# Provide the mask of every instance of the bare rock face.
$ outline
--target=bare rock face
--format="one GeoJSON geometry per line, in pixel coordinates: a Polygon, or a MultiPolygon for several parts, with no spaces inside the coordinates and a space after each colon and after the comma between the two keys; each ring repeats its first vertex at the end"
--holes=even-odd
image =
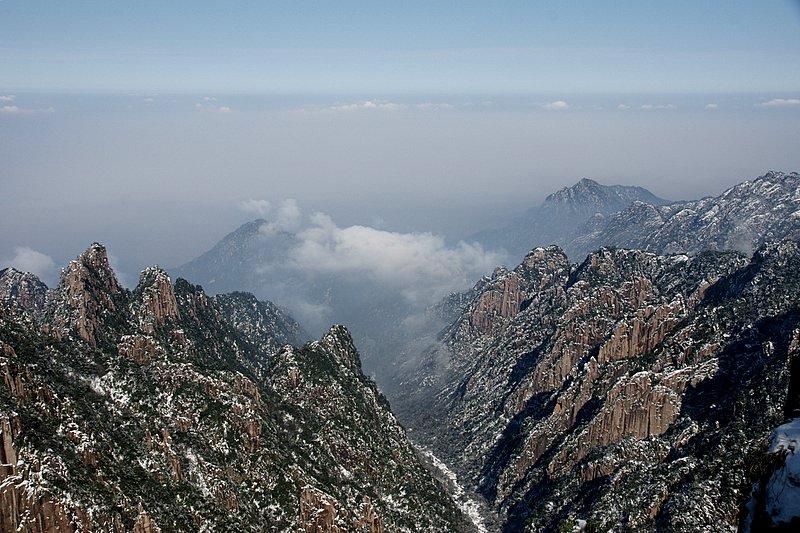
{"type": "Polygon", "coordinates": [[[308,486],[303,488],[300,499],[300,533],[347,533],[351,532],[380,533],[384,531],[382,521],[375,511],[369,498],[365,497],[357,516],[348,524],[347,513],[342,510],[338,501],[332,497],[312,487],[308,486]]]}
{"type": "Polygon", "coordinates": [[[539,250],[511,273],[503,272],[484,283],[464,313],[422,359],[421,373],[407,383],[408,400],[394,401],[404,421],[421,441],[450,462],[496,508],[505,531],[556,531],[570,528],[581,518],[598,530],[668,530],[737,529],[752,482],[753,464],[771,430],[786,416],[800,415],[800,343],[794,341],[800,324],[800,244],[791,241],[762,247],[749,259],[734,252],[663,256],[646,252],[605,248],[593,253],[580,265],[563,268],[557,252],[539,250]],[[444,372],[431,377],[425,358],[448,359],[444,372]],[[507,304],[523,293],[523,301],[515,315],[507,304]]]}
{"type": "Polygon", "coordinates": [[[62,271],[61,282],[56,292],[54,306],[52,313],[54,326],[53,333],[60,337],[67,336],[74,332],[91,346],[96,346],[103,330],[103,322],[106,317],[118,310],[118,297],[123,293],[109,264],[106,249],[102,245],[95,243],[75,260],[70,262],[67,268],[62,271]]]}
{"type": "Polygon", "coordinates": [[[123,335],[118,343],[117,348],[120,355],[128,358],[140,365],[148,365],[153,359],[157,359],[163,356],[164,350],[152,337],[138,334],[134,335],[123,335]]]}
{"type": "Polygon", "coordinates": [[[155,331],[155,327],[162,325],[168,321],[175,321],[181,318],[172,283],[167,272],[157,267],[149,268],[142,272],[138,286],[134,291],[134,306],[140,322],[140,326],[145,333],[152,335],[155,331]]]}
{"type": "Polygon", "coordinates": [[[507,319],[516,316],[526,296],[521,279],[515,272],[505,276],[496,283],[497,287],[483,292],[476,303],[469,318],[469,325],[480,334],[489,335],[496,334],[507,319]]]}

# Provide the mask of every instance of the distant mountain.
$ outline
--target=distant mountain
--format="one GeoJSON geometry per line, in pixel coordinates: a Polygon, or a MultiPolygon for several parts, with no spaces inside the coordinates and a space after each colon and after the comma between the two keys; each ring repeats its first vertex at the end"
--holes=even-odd
{"type": "Polygon", "coordinates": [[[244,290],[254,293],[259,296],[264,297],[258,289],[263,283],[264,274],[272,267],[283,262],[295,240],[294,234],[284,231],[265,231],[269,223],[261,218],[244,224],[226,236],[212,248],[193,260],[175,269],[176,275],[190,279],[200,284],[212,294],[244,290]]]}
{"type": "MultiPolygon", "coordinates": [[[[522,257],[534,247],[554,244],[564,247],[579,235],[580,228],[596,214],[609,215],[625,209],[635,202],[644,202],[654,205],[663,205],[669,202],[657,197],[647,190],[641,187],[617,185],[608,186],[602,185],[588,178],[584,178],[574,185],[550,194],[540,206],[531,209],[501,229],[482,231],[469,239],[479,242],[488,248],[503,248],[513,257],[522,257]]],[[[570,257],[576,260],[582,259],[569,253],[570,257]]]]}
{"type": "Polygon", "coordinates": [[[759,178],[731,187],[719,196],[693,201],[676,202],[669,205],[639,201],[616,213],[594,216],[580,229],[578,235],[567,245],[570,256],[580,257],[601,246],[614,246],[652,251],[658,253],[697,253],[703,250],[738,250],[749,254],[764,242],[800,237],[800,176],[796,173],[769,172],[759,178]]]}
{"type": "Polygon", "coordinates": [[[291,254],[298,242],[297,235],[284,231],[274,231],[270,223],[264,220],[256,220],[243,225],[225,237],[211,249],[188,263],[174,269],[177,275],[194,280],[210,293],[244,291],[275,302],[300,320],[305,328],[317,335],[325,331],[329,322],[346,323],[360,349],[366,371],[386,384],[390,383],[395,355],[406,350],[409,336],[418,337],[435,334],[447,323],[443,319],[429,318],[418,324],[408,319],[416,310],[397,288],[390,288],[356,270],[335,274],[309,273],[310,269],[294,263],[291,254]]]}
{"type": "Polygon", "coordinates": [[[778,525],[788,531],[800,521],[800,491],[795,484],[797,421],[771,432],[787,420],[800,417],[800,242],[765,243],[749,258],[737,252],[704,252],[691,256],[602,248],[573,265],[560,248],[534,248],[514,270],[499,269],[463,295],[467,302],[452,298],[443,307],[461,312],[408,372],[392,403],[412,436],[450,464],[468,486],[476,487],[498,514],[502,531],[734,531],[742,527],[759,532],[778,525]]]}
{"type": "Polygon", "coordinates": [[[10,269],[0,271],[0,531],[108,531],[146,533],[165,531],[253,531],[322,533],[347,532],[448,532],[473,530],[443,487],[429,475],[373,382],[362,374],[359,355],[345,327],[333,326],[320,340],[299,346],[304,333],[290,317],[270,304],[243,293],[212,296],[181,278],[175,282],[160,268],[146,268],[132,292],[121,287],[109,265],[105,249],[96,243],[63,271],[60,285],[51,292],[33,276],[10,269]]]}

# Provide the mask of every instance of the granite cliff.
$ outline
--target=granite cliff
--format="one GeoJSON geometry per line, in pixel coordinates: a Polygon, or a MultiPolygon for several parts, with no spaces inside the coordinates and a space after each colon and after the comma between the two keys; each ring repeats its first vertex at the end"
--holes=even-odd
{"type": "MultiPolygon", "coordinates": [[[[797,416],[800,349],[800,246],[795,240],[761,246],[751,258],[736,252],[705,252],[695,255],[660,255],[643,251],[600,248],[579,264],[571,264],[562,250],[554,246],[534,249],[515,270],[500,269],[477,285],[463,311],[408,375],[395,406],[414,437],[437,453],[483,495],[499,516],[503,531],[562,531],[580,523],[597,530],[734,531],[754,518],[748,508],[753,484],[764,475],[770,432],[786,420],[797,416]]],[[[770,515],[760,514],[760,526],[772,525],[770,515]]]]}

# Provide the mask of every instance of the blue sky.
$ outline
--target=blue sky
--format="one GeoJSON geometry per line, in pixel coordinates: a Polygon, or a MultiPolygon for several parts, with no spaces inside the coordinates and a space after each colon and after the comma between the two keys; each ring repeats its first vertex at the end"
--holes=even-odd
{"type": "Polygon", "coordinates": [[[342,94],[489,93],[609,93],[790,91],[800,89],[800,4],[795,0],[737,1],[550,1],[446,1],[366,2],[252,1],[230,2],[186,1],[157,2],[0,0],[0,89],[6,92],[116,92],[125,91],[342,94]]]}

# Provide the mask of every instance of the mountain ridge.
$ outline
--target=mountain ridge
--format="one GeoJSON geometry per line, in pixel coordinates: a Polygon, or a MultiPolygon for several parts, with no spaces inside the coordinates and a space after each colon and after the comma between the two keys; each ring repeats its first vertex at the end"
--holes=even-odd
{"type": "Polygon", "coordinates": [[[750,259],[736,252],[706,252],[693,256],[660,256],[649,252],[603,248],[573,266],[558,247],[535,248],[515,270],[499,271],[478,290],[460,317],[442,333],[441,341],[429,349],[416,373],[409,374],[394,407],[415,438],[431,448],[483,494],[504,521],[503,531],[555,531],[570,527],[580,519],[601,530],[612,528],[675,530],[736,529],[749,518],[769,525],[769,518],[748,516],[744,511],[766,438],[788,417],[795,416],[798,375],[794,366],[800,358],[800,285],[800,244],[794,241],[763,245],[750,259]]]}
{"type": "Polygon", "coordinates": [[[636,201],[645,201],[658,205],[669,203],[642,187],[625,185],[602,185],[590,178],[583,178],[571,186],[565,187],[548,195],[540,206],[531,208],[502,228],[480,232],[469,238],[489,247],[505,249],[511,257],[522,257],[530,250],[538,246],[557,244],[563,247],[572,239],[576,237],[576,233],[596,212],[606,215],[622,210],[636,201]]]}
{"type": "MultiPolygon", "coordinates": [[[[243,294],[209,297],[200,287],[178,278],[173,285],[167,272],[154,266],[143,271],[136,289],[122,289],[108,263],[105,248],[96,243],[66,267],[44,310],[17,305],[11,296],[0,307],[0,530],[82,529],[152,533],[159,531],[221,530],[330,533],[352,531],[471,531],[471,526],[445,491],[426,471],[374,383],[362,373],[359,355],[346,328],[334,325],[320,340],[299,347],[282,343],[301,332],[292,320],[270,305],[243,294]]],[[[20,286],[17,272],[4,271],[0,286],[20,286]]]]}

